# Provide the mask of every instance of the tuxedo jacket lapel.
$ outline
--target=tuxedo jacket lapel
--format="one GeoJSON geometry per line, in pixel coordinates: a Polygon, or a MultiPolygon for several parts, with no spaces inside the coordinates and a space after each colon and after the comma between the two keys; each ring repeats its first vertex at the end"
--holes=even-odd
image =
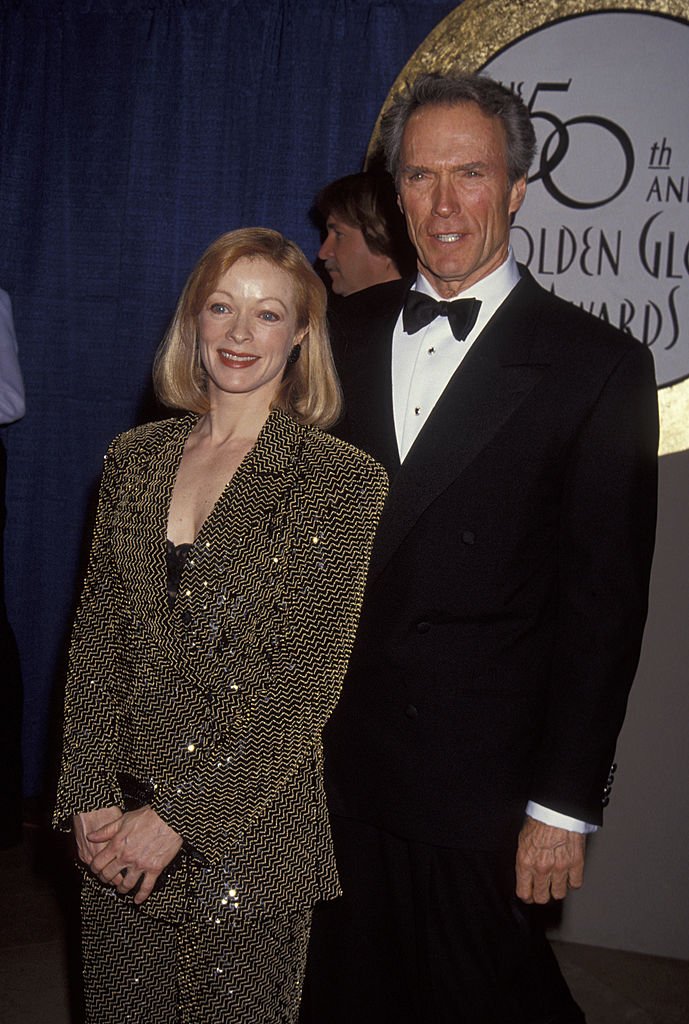
{"type": "MultiPolygon", "coordinates": [[[[422,514],[484,449],[538,382],[548,363],[547,355],[540,350],[533,317],[530,313],[531,280],[527,278],[514,289],[481,334],[450,381],[393,480],[389,497],[381,520],[370,568],[371,579],[381,571],[422,514]]],[[[385,393],[392,421],[391,387],[389,379],[385,393]]],[[[388,378],[390,374],[390,341],[387,354],[388,378]]],[[[380,408],[379,415],[387,414],[387,409],[380,408]]]]}

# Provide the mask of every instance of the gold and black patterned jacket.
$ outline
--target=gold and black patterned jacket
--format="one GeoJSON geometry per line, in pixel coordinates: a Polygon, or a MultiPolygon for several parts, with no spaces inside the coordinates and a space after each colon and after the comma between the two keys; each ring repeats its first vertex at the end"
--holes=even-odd
{"type": "Polygon", "coordinates": [[[370,457],[315,428],[302,427],[280,410],[274,412],[201,529],[185,563],[174,608],[169,608],[166,581],[166,527],[174,480],[194,416],[151,424],[125,433],[113,442],[106,457],[88,572],[73,631],[65,710],[65,736],[54,823],[68,828],[70,814],[123,803],[122,778],[136,779],[150,794],[155,811],[197,851],[143,904],[149,913],[174,917],[200,909],[207,917],[233,911],[260,912],[286,906],[301,907],[339,892],[322,781],[321,731],[336,702],[356,630],[372,542],[387,488],[386,474],[370,457]]]}

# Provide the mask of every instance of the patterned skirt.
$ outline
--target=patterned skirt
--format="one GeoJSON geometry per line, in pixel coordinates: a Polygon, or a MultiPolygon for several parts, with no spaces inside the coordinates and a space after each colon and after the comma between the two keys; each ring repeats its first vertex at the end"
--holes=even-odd
{"type": "Polygon", "coordinates": [[[86,1024],[258,1024],[293,1024],[298,1018],[311,918],[311,909],[266,915],[236,913],[221,921],[192,919],[179,925],[151,916],[110,889],[87,882],[82,887],[82,928],[86,1024]]]}

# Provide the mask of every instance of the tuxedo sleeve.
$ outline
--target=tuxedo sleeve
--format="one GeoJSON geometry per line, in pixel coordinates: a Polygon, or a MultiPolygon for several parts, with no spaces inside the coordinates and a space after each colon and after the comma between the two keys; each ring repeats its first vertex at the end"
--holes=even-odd
{"type": "Polygon", "coordinates": [[[594,824],[601,824],[609,787],[617,737],[623,721],[629,692],[637,668],[647,610],[649,579],[655,537],[657,478],[658,409],[652,359],[648,350],[639,345],[627,349],[605,382],[569,450],[565,476],[558,549],[557,626],[542,739],[529,796],[534,802],[594,824]]]}

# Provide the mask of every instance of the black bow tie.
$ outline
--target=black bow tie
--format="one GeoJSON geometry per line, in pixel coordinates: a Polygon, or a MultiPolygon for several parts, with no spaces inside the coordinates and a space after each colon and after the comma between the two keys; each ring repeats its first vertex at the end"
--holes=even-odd
{"type": "Polygon", "coordinates": [[[407,294],[403,311],[403,326],[406,333],[413,334],[429,324],[438,316],[447,317],[453,334],[456,340],[460,341],[466,338],[476,322],[481,304],[480,300],[470,298],[447,301],[439,301],[422,292],[411,290],[407,294]]]}

